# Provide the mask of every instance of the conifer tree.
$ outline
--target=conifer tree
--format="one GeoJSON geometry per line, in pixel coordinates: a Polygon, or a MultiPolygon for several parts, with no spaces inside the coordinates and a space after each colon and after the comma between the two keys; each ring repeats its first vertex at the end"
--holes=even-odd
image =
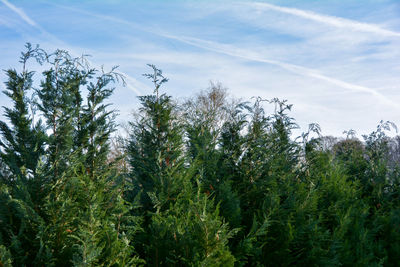
{"type": "Polygon", "coordinates": [[[143,75],[152,81],[154,85],[154,90],[153,94],[139,97],[142,106],[139,110],[139,116],[135,122],[130,122],[131,130],[126,149],[130,166],[129,178],[130,182],[128,185],[129,191],[126,197],[134,206],[139,204],[139,208],[132,214],[135,216],[143,216],[144,233],[138,235],[139,244],[138,249],[147,261],[150,256],[145,254],[149,243],[148,227],[151,223],[152,213],[162,211],[169,208],[171,202],[175,201],[177,195],[181,189],[181,183],[177,175],[183,167],[182,150],[182,129],[176,117],[175,105],[169,96],[160,93],[161,86],[169,80],[162,75],[162,71],[158,69],[153,65],[149,65],[152,69],[153,73],[143,75]]]}
{"type": "Polygon", "coordinates": [[[199,191],[197,197],[193,190],[193,174],[198,173],[196,164],[190,167],[184,167],[183,148],[183,129],[176,117],[177,111],[169,96],[159,93],[159,87],[168,80],[162,76],[162,72],[150,64],[154,72],[145,76],[152,80],[155,86],[154,95],[139,97],[142,103],[140,120],[131,124],[133,131],[131,135],[128,150],[132,172],[130,174],[137,189],[137,195],[141,194],[142,211],[144,215],[144,233],[138,237],[143,245],[142,252],[147,263],[155,266],[164,265],[173,266],[204,265],[217,266],[222,265],[233,266],[234,259],[227,246],[227,242],[232,234],[219,216],[213,205],[204,194],[199,191]]]}
{"type": "Polygon", "coordinates": [[[44,51],[27,43],[26,51],[21,54],[20,62],[22,66],[21,74],[14,70],[7,70],[8,81],[6,83],[6,90],[4,94],[9,97],[14,105],[13,109],[5,107],[5,115],[9,120],[10,126],[5,122],[0,122],[1,139],[0,144],[0,153],[2,168],[0,184],[0,244],[5,245],[12,256],[13,263],[17,265],[24,265],[34,261],[39,245],[35,237],[43,223],[42,214],[40,208],[43,203],[42,198],[44,194],[45,185],[41,176],[37,175],[40,159],[44,152],[44,133],[40,122],[34,124],[29,108],[28,96],[31,92],[34,72],[27,71],[27,61],[32,58],[42,63],[44,56],[44,51]]]}
{"type": "Polygon", "coordinates": [[[40,88],[37,92],[38,100],[37,105],[42,115],[46,120],[47,127],[50,132],[48,143],[49,147],[47,152],[50,154],[46,163],[47,172],[51,179],[55,181],[61,176],[68,166],[69,158],[74,147],[74,131],[80,123],[79,120],[82,99],[80,90],[80,86],[85,84],[94,71],[81,64],[82,58],[72,58],[66,50],[57,50],[47,56],[47,60],[50,65],[50,69],[43,72],[44,79],[41,83],[40,88]]]}
{"type": "Polygon", "coordinates": [[[123,78],[113,67],[110,72],[91,68],[85,57],[73,58],[63,49],[51,54],[28,44],[20,59],[23,71],[8,69],[5,94],[12,105],[3,108],[6,121],[0,123],[0,266],[308,266],[397,266],[400,259],[400,164],[397,160],[397,139],[387,137],[386,131],[396,127],[391,123],[382,121],[375,131],[358,141],[353,130],[348,131],[345,139],[321,136],[318,124],[310,124],[308,131],[296,138],[291,135],[296,124],[289,114],[292,106],[285,101],[256,98],[252,105],[246,102],[228,101],[226,91],[218,83],[182,104],[160,90],[167,80],[159,69],[150,64],[153,73],[144,75],[154,83],[154,93],[139,97],[141,105],[127,140],[123,140],[124,152],[109,151],[112,134],[117,128],[115,122],[116,113],[107,102],[114,90],[113,86],[123,78]],[[33,90],[36,76],[27,63],[34,59],[43,66],[40,88],[33,90]],[[267,113],[264,104],[272,104],[275,108],[271,115],[267,113]]]}
{"type": "MultiPolygon", "coordinates": [[[[47,199],[46,211],[49,219],[48,225],[41,234],[44,251],[52,250],[52,261],[48,260],[57,266],[80,265],[125,265],[138,264],[142,262],[135,255],[132,243],[132,237],[139,227],[137,219],[130,216],[130,209],[123,198],[125,188],[123,178],[112,163],[108,162],[110,136],[114,129],[114,111],[107,111],[108,105],[103,102],[111,95],[113,90],[110,85],[121,78],[114,68],[109,72],[102,72],[97,76],[97,70],[88,68],[83,70],[78,69],[77,65],[71,66],[66,53],[66,70],[58,69],[62,75],[60,106],[50,106],[46,99],[45,91],[41,96],[42,104],[41,109],[48,107],[52,116],[60,110],[68,112],[58,119],[47,121],[53,128],[52,136],[55,146],[49,148],[50,166],[50,173],[60,175],[54,182],[52,190],[47,199]],[[86,106],[73,101],[80,99],[80,90],[82,85],[87,85],[88,96],[86,106]],[[67,146],[59,147],[58,142],[62,139],[69,142],[67,146]],[[57,137],[66,127],[70,127],[63,137],[57,137]],[[64,165],[58,165],[57,159],[65,159],[64,165]]],[[[57,93],[56,87],[49,89],[48,94],[57,93]]]]}
{"type": "MultiPolygon", "coordinates": [[[[11,173],[20,180],[26,182],[27,176],[36,174],[38,162],[40,157],[43,152],[44,135],[40,122],[35,125],[32,118],[33,114],[29,112],[30,107],[28,101],[29,93],[32,93],[33,72],[27,70],[27,60],[33,57],[41,64],[45,53],[38,47],[34,48],[29,44],[26,45],[27,51],[23,53],[20,59],[23,69],[20,74],[15,70],[10,69],[6,71],[8,78],[6,85],[6,89],[3,93],[11,99],[14,105],[13,109],[4,107],[5,113],[5,117],[8,118],[12,127],[10,128],[6,122],[0,122],[0,130],[3,137],[0,145],[3,151],[1,155],[3,163],[7,165],[11,173]]],[[[14,181],[7,181],[11,183],[14,181]]]]}
{"type": "MultiPolygon", "coordinates": [[[[107,159],[109,151],[110,134],[115,131],[115,124],[114,120],[116,115],[114,111],[108,111],[107,108],[110,105],[103,102],[113,93],[114,88],[109,88],[109,84],[121,80],[123,81],[123,77],[115,71],[117,67],[113,67],[111,71],[106,73],[102,70],[101,76],[96,77],[96,82],[89,82],[88,89],[87,103],[82,109],[79,120],[79,132],[80,144],[82,151],[85,155],[85,162],[86,170],[93,179],[98,174],[107,167],[107,159]]],[[[91,72],[96,73],[93,69],[91,72]]]]}
{"type": "MultiPolygon", "coordinates": [[[[152,216],[152,220],[148,230],[150,245],[147,246],[148,263],[155,266],[234,266],[235,259],[229,249],[228,243],[229,239],[233,237],[236,231],[230,231],[228,225],[220,218],[218,210],[206,194],[200,192],[199,187],[197,194],[194,192],[190,177],[185,177],[183,180],[181,191],[177,196],[175,202],[171,204],[169,208],[163,212],[157,212],[152,216]]],[[[187,175],[194,172],[190,171],[187,175]]]]}
{"type": "Polygon", "coordinates": [[[133,185],[133,195],[141,194],[141,205],[145,211],[154,211],[154,202],[156,197],[160,206],[168,207],[167,203],[174,198],[179,188],[179,184],[174,181],[173,177],[176,172],[183,167],[182,155],[182,128],[177,120],[175,106],[170,97],[159,92],[161,85],[168,81],[162,74],[162,71],[158,69],[153,65],[149,65],[152,69],[154,73],[144,75],[154,83],[154,91],[152,95],[139,96],[142,106],[139,111],[140,112],[138,121],[131,124],[132,130],[127,149],[131,170],[130,174],[133,185]]]}
{"type": "MultiPolygon", "coordinates": [[[[215,199],[214,203],[220,205],[221,215],[229,222],[231,229],[239,227],[240,223],[240,212],[239,199],[232,189],[232,178],[229,173],[229,169],[225,168],[223,164],[225,151],[219,149],[221,136],[223,134],[224,124],[229,122],[232,113],[237,111],[234,106],[234,102],[230,103],[227,96],[226,89],[220,84],[211,83],[210,87],[207,91],[203,91],[194,98],[189,100],[184,103],[185,128],[187,137],[188,157],[188,161],[197,168],[200,179],[201,190],[208,195],[215,199]]],[[[232,146],[238,145],[234,143],[232,146]]]]}
{"type": "Polygon", "coordinates": [[[12,70],[8,71],[7,94],[14,103],[14,109],[6,108],[6,115],[10,120],[12,128],[2,121],[1,125],[3,137],[1,141],[4,150],[1,154],[0,213],[0,245],[5,245],[8,250],[1,249],[5,254],[1,261],[5,264],[12,262],[18,266],[44,265],[48,266],[95,265],[121,266],[141,264],[143,262],[135,254],[133,246],[133,236],[139,228],[138,220],[130,215],[130,208],[123,198],[125,188],[122,176],[108,159],[110,135],[114,129],[114,111],[107,111],[107,106],[104,102],[111,94],[113,90],[110,85],[121,77],[115,72],[115,68],[110,72],[97,75],[97,71],[82,63],[80,58],[71,58],[66,51],[59,50],[48,56],[43,50],[27,45],[28,51],[20,58],[23,65],[23,73],[19,74],[12,70]],[[34,123],[28,109],[27,92],[31,89],[33,73],[26,71],[26,61],[31,57],[50,63],[50,69],[43,72],[45,79],[41,85],[41,90],[37,90],[38,100],[30,103],[39,109],[46,120],[46,127],[34,123]],[[82,105],[81,89],[86,84],[88,89],[87,105],[82,105]],[[50,135],[46,138],[45,129],[50,130],[50,135]]]}

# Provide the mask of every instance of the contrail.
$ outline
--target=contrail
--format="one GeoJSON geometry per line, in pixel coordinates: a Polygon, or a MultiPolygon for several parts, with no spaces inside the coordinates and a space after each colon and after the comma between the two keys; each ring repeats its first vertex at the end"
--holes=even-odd
{"type": "MultiPolygon", "coordinates": [[[[21,9],[10,3],[6,0],[0,0],[3,3],[9,8],[16,13],[26,22],[30,25],[38,29],[50,39],[51,39],[57,43],[59,43],[63,46],[68,46],[65,42],[59,39],[55,36],[45,30],[37,23],[33,20],[21,9]]],[[[141,83],[132,77],[127,74],[120,71],[118,72],[123,75],[125,77],[126,83],[126,87],[138,95],[142,95],[141,91],[134,85],[140,84],[142,84],[141,83]]],[[[87,59],[89,64],[93,65],[96,69],[100,69],[98,65],[95,64],[87,59]]],[[[74,52],[71,48],[67,50],[69,50],[71,54],[75,56],[79,55],[79,53],[74,52]]],[[[146,88],[148,87],[146,86],[141,85],[146,88]]]]}
{"type": "Polygon", "coordinates": [[[61,5],[50,2],[46,2],[47,4],[60,8],[82,14],[97,18],[114,22],[121,24],[124,24],[141,31],[148,32],[155,34],[157,33],[151,31],[149,28],[143,27],[143,25],[138,24],[111,16],[100,14],[95,13],[81,9],[76,8],[68,6],[61,5]]]}
{"type": "Polygon", "coordinates": [[[6,0],[0,0],[0,1],[13,11],[19,15],[24,21],[32,26],[39,28],[38,27],[38,26],[23,10],[10,3],[6,0]]]}
{"type": "Polygon", "coordinates": [[[309,11],[293,8],[284,7],[273,5],[272,4],[255,2],[256,3],[245,3],[248,5],[255,7],[260,10],[260,9],[264,10],[268,9],[300,17],[322,23],[339,28],[345,28],[357,31],[368,32],[384,36],[393,37],[400,37],[400,32],[393,31],[382,28],[379,25],[364,23],[361,22],[334,16],[323,15],[309,11]]]}
{"type": "MultiPolygon", "coordinates": [[[[321,80],[349,90],[367,93],[371,94],[377,97],[387,104],[398,109],[399,105],[395,103],[374,89],[350,83],[334,78],[321,74],[316,70],[297,65],[274,60],[264,58],[260,55],[257,55],[248,51],[225,45],[195,38],[187,37],[181,37],[155,31],[145,27],[141,27],[137,24],[125,20],[104,15],[95,14],[84,10],[56,5],[59,7],[103,19],[126,25],[139,30],[152,34],[184,43],[193,46],[218,53],[228,55],[233,57],[240,58],[251,61],[265,63],[278,66],[293,73],[321,80]]],[[[286,12],[294,12],[292,8],[284,8],[283,8],[267,4],[266,5],[282,9],[286,12]]],[[[316,15],[319,17],[325,18],[325,16],[316,15]]],[[[310,12],[302,11],[309,15],[310,12]]],[[[297,11],[301,11],[301,10],[294,9],[297,11]]],[[[391,32],[397,34],[399,33],[391,32]]]]}
{"type": "Polygon", "coordinates": [[[321,74],[316,70],[297,65],[269,59],[262,58],[262,56],[251,53],[245,50],[239,49],[225,45],[220,44],[195,38],[172,36],[174,35],[160,34],[160,35],[165,37],[183,42],[187,44],[211,51],[251,61],[265,63],[278,66],[291,72],[294,73],[322,80],[341,87],[347,89],[354,91],[362,92],[371,94],[377,97],[383,101],[387,104],[394,107],[398,110],[399,105],[395,103],[377,91],[371,88],[350,83],[334,78],[321,74]]]}

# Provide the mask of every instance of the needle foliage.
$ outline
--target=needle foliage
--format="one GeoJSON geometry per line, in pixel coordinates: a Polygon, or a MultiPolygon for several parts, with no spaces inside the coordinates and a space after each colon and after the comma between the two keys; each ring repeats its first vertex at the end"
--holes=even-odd
{"type": "Polygon", "coordinates": [[[394,124],[382,121],[372,133],[357,139],[353,130],[347,131],[344,138],[323,136],[318,124],[310,124],[309,129],[296,138],[293,133],[298,126],[290,114],[292,107],[286,100],[255,98],[245,101],[231,98],[222,84],[211,83],[209,88],[183,101],[168,95],[167,78],[155,65],[149,65],[150,73],[144,75],[154,86],[153,92],[137,98],[140,106],[128,124],[126,136],[119,134],[115,111],[109,99],[118,83],[124,83],[124,78],[115,67],[108,71],[91,67],[86,56],[75,58],[62,49],[50,53],[28,43],[20,58],[21,69],[7,69],[4,94],[9,100],[9,106],[2,108],[4,121],[0,121],[0,266],[397,266],[400,261],[400,137],[391,138],[386,133],[396,128],[394,124]],[[40,74],[30,69],[42,69],[40,74]]]}

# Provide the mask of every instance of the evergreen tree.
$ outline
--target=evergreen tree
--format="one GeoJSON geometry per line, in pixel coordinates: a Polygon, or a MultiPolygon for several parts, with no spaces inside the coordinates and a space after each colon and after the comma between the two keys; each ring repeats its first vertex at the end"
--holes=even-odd
{"type": "Polygon", "coordinates": [[[149,243],[147,247],[148,263],[155,266],[234,266],[235,259],[229,249],[228,244],[229,239],[234,235],[235,231],[229,230],[228,225],[222,221],[218,211],[209,198],[198,190],[197,195],[192,188],[191,177],[186,177],[183,182],[181,192],[177,197],[175,202],[164,212],[158,211],[153,215],[148,231],[149,243]]]}
{"type": "MultiPolygon", "coordinates": [[[[43,245],[43,258],[50,249],[52,258],[47,260],[56,266],[83,265],[118,265],[122,266],[141,263],[138,257],[134,256],[132,237],[139,228],[139,221],[130,215],[130,209],[123,198],[125,188],[123,178],[112,163],[108,161],[110,135],[114,130],[114,111],[107,111],[107,106],[104,102],[112,93],[113,89],[109,87],[113,82],[117,82],[121,77],[114,68],[108,73],[103,72],[97,77],[97,70],[91,69],[84,70],[74,69],[67,63],[67,70],[60,70],[64,82],[60,84],[62,91],[61,98],[66,97],[68,101],[60,101],[61,105],[49,108],[55,113],[58,108],[69,112],[58,119],[48,121],[53,127],[52,135],[55,146],[49,148],[50,166],[50,173],[60,175],[54,182],[52,190],[47,199],[46,210],[49,222],[41,234],[43,245]],[[73,100],[79,99],[80,85],[87,85],[88,96],[86,105],[77,104],[73,100]],[[68,138],[68,146],[58,147],[61,138],[68,138]],[[67,131],[63,137],[57,137],[65,127],[73,127],[67,131]],[[67,160],[63,165],[58,165],[57,161],[51,161],[58,158],[67,160]]],[[[42,103],[41,110],[49,106],[44,93],[41,95],[42,103]]],[[[65,60],[69,60],[68,55],[65,60]]]]}
{"type": "Polygon", "coordinates": [[[193,189],[193,173],[197,173],[197,167],[184,168],[182,126],[176,118],[176,109],[169,96],[159,93],[159,87],[168,80],[162,76],[162,72],[150,64],[154,72],[145,76],[153,80],[155,87],[154,95],[139,97],[142,103],[140,121],[131,124],[133,131],[131,135],[128,150],[132,169],[131,176],[137,191],[136,195],[141,194],[142,213],[145,217],[144,226],[144,233],[139,237],[143,245],[142,252],[147,263],[154,266],[164,265],[179,266],[207,264],[213,266],[224,265],[233,266],[234,259],[226,246],[227,241],[231,234],[214,209],[214,205],[207,204],[207,197],[199,192],[196,198],[193,189]]]}
{"type": "Polygon", "coordinates": [[[160,70],[152,65],[148,65],[153,69],[153,73],[144,75],[154,82],[154,93],[150,95],[138,97],[142,105],[140,109],[140,117],[137,122],[131,123],[132,130],[127,148],[131,170],[130,176],[132,180],[133,189],[133,197],[140,193],[142,207],[144,211],[154,211],[154,198],[159,198],[158,200],[160,207],[168,207],[167,203],[175,198],[179,188],[179,184],[174,181],[174,174],[178,172],[183,167],[182,154],[183,145],[182,136],[182,128],[177,120],[175,106],[170,97],[159,92],[161,85],[167,81],[160,70]]]}
{"type": "Polygon", "coordinates": [[[122,176],[113,165],[108,162],[109,144],[110,135],[114,129],[113,112],[107,111],[107,105],[103,102],[113,92],[108,86],[121,77],[113,70],[95,77],[97,71],[81,64],[81,58],[71,58],[67,52],[59,50],[49,56],[40,48],[27,45],[27,52],[22,54],[23,72],[19,74],[12,70],[7,71],[9,78],[6,94],[14,103],[14,109],[5,108],[5,113],[11,124],[10,128],[5,122],[1,122],[2,137],[0,199],[0,245],[6,246],[6,250],[2,248],[4,265],[12,262],[18,266],[44,265],[48,266],[93,265],[134,265],[142,263],[135,254],[132,244],[133,236],[139,228],[139,221],[130,215],[130,208],[123,198],[125,188],[122,176]],[[33,56],[41,63],[46,59],[51,69],[43,72],[45,79],[41,84],[42,90],[37,90],[38,100],[29,103],[27,94],[32,87],[33,72],[26,71],[26,61],[33,56]],[[41,115],[46,119],[46,127],[33,123],[33,114],[28,111],[29,104],[41,111],[41,115]],[[82,105],[80,91],[85,84],[89,93],[86,106],[82,105]],[[50,130],[50,136],[46,136],[45,129],[50,130]]]}
{"type": "MultiPolygon", "coordinates": [[[[20,63],[22,63],[23,67],[22,73],[18,74],[16,70],[7,70],[8,81],[6,83],[6,89],[3,93],[11,99],[14,105],[13,109],[4,107],[5,113],[5,117],[9,119],[11,125],[11,129],[6,122],[0,121],[0,130],[3,138],[0,143],[3,152],[1,155],[2,160],[14,177],[25,182],[29,176],[35,176],[40,157],[43,153],[44,141],[44,133],[40,121],[35,126],[32,117],[35,114],[30,114],[29,110],[30,106],[27,94],[31,93],[34,72],[28,71],[26,66],[28,59],[34,57],[41,63],[44,56],[43,51],[37,47],[33,49],[30,44],[27,44],[27,51],[23,53],[20,59],[20,63]]],[[[7,182],[11,184],[16,181],[9,180],[7,182]]]]}
{"type": "Polygon", "coordinates": [[[319,124],[310,124],[307,132],[296,138],[291,133],[298,126],[289,114],[292,106],[285,101],[256,98],[253,104],[228,99],[226,91],[220,84],[212,84],[209,89],[182,103],[161,92],[161,87],[167,80],[159,69],[150,64],[153,73],[144,75],[154,83],[154,93],[139,97],[141,105],[127,140],[119,140],[124,146],[112,144],[116,113],[107,102],[114,90],[113,85],[124,79],[113,67],[110,72],[91,68],[85,57],[73,58],[66,51],[58,50],[51,54],[29,44],[21,56],[22,72],[8,69],[5,94],[13,106],[4,108],[5,122],[0,121],[0,266],[294,266],[397,266],[400,259],[400,165],[397,159],[399,137],[389,138],[385,133],[396,125],[382,121],[374,131],[359,141],[351,129],[345,139],[322,136],[319,124]],[[34,59],[44,67],[40,89],[33,90],[36,76],[27,65],[29,59],[34,59]],[[272,104],[275,108],[271,115],[266,112],[263,104],[272,104]]]}
{"type": "Polygon", "coordinates": [[[183,106],[185,122],[185,128],[187,137],[188,157],[189,164],[195,165],[198,170],[200,181],[201,191],[214,198],[214,202],[220,206],[221,215],[226,219],[232,229],[240,226],[240,208],[238,196],[232,191],[232,182],[228,168],[224,168],[225,152],[221,149],[221,140],[225,124],[229,124],[229,120],[234,118],[232,113],[236,113],[241,106],[239,103],[236,108],[233,100],[231,104],[227,96],[226,89],[220,84],[211,83],[210,87],[207,91],[203,91],[193,99],[186,101],[183,106]]]}
{"type": "Polygon", "coordinates": [[[140,227],[137,218],[131,216],[129,207],[123,198],[123,184],[117,172],[110,166],[107,171],[96,175],[94,180],[92,174],[86,172],[84,164],[80,162],[76,162],[73,169],[69,170],[66,175],[61,178],[54,188],[52,198],[48,200],[47,209],[50,220],[41,237],[45,248],[49,248],[52,252],[52,263],[56,266],[96,266],[100,265],[113,266],[126,266],[143,263],[135,254],[133,246],[133,237],[140,227]]]}
{"type": "MultiPolygon", "coordinates": [[[[102,69],[102,74],[96,78],[96,82],[90,82],[87,88],[88,92],[87,103],[82,109],[82,114],[80,114],[78,132],[79,130],[80,147],[85,155],[85,162],[86,170],[92,178],[106,169],[107,165],[107,158],[110,151],[110,134],[115,131],[115,125],[114,121],[115,115],[115,111],[107,111],[108,104],[103,103],[113,92],[114,88],[108,88],[109,84],[123,79],[123,77],[115,71],[116,67],[113,67],[111,71],[106,73],[102,69]]],[[[91,72],[96,73],[93,69],[91,72]]]]}
{"type": "Polygon", "coordinates": [[[51,67],[50,69],[43,72],[44,79],[36,93],[38,97],[37,105],[42,115],[46,120],[47,129],[50,133],[48,139],[48,143],[49,147],[47,151],[49,154],[46,164],[46,168],[50,179],[56,181],[69,166],[69,158],[74,147],[74,131],[79,123],[81,105],[82,99],[80,91],[80,86],[85,84],[94,71],[79,63],[84,59],[80,58],[72,58],[67,51],[61,50],[57,50],[47,56],[47,60],[51,67]]]}
{"type": "Polygon", "coordinates": [[[0,121],[0,130],[2,137],[0,143],[0,153],[2,169],[0,187],[0,244],[5,245],[12,256],[12,261],[17,265],[27,265],[37,257],[35,251],[40,247],[35,237],[43,223],[41,208],[45,185],[42,178],[38,173],[39,164],[44,152],[44,133],[40,121],[35,125],[29,110],[28,94],[31,92],[34,72],[27,71],[27,61],[32,58],[42,63],[45,53],[38,47],[33,47],[27,43],[26,52],[21,53],[22,72],[18,74],[16,70],[7,70],[8,81],[6,83],[6,90],[4,94],[10,98],[14,105],[13,109],[4,107],[5,117],[9,119],[10,126],[5,122],[0,121]]]}

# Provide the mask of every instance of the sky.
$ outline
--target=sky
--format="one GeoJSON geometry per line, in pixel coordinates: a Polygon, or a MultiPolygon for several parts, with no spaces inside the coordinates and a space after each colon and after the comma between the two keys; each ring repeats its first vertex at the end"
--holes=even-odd
{"type": "MultiPolygon", "coordinates": [[[[275,97],[288,100],[293,106],[291,114],[304,132],[310,123],[319,123],[324,135],[343,136],[343,131],[353,129],[360,135],[372,132],[381,120],[395,122],[400,128],[400,0],[320,1],[314,0],[228,1],[121,1],[36,1],[0,0],[0,70],[12,68],[22,69],[17,60],[26,42],[39,45],[46,50],[65,49],[75,56],[90,54],[90,61],[96,67],[104,66],[106,70],[117,64],[120,72],[126,77],[127,86],[117,85],[114,94],[110,100],[119,111],[119,122],[129,121],[131,112],[139,106],[138,96],[152,93],[151,83],[141,74],[151,71],[146,64],[155,64],[170,79],[162,91],[181,100],[208,88],[210,81],[219,82],[228,89],[230,95],[247,100],[256,95],[269,100],[275,97]]],[[[10,102],[5,95],[0,95],[0,106],[9,106],[10,102]]],[[[0,89],[4,91],[5,73],[0,72],[0,89]]]]}

